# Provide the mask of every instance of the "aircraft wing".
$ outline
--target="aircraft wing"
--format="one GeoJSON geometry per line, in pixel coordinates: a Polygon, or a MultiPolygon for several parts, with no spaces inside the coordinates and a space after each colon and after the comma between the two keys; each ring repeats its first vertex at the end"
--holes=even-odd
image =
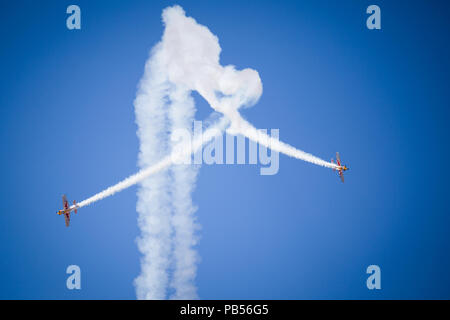
{"type": "Polygon", "coordinates": [[[63,204],[63,208],[65,209],[69,208],[69,205],[65,194],[64,196],[63,194],[62,198],[63,204]]]}
{"type": "Polygon", "coordinates": [[[65,218],[65,221],[66,227],[69,227],[70,219],[70,213],[66,213],[68,214],[64,214],[65,218]]]}
{"type": "Polygon", "coordinates": [[[341,180],[344,184],[344,176],[342,171],[339,171],[339,175],[341,179],[341,180]]]}
{"type": "Polygon", "coordinates": [[[341,166],[341,162],[340,157],[338,152],[336,152],[336,157],[337,163],[340,167],[341,166]]]}

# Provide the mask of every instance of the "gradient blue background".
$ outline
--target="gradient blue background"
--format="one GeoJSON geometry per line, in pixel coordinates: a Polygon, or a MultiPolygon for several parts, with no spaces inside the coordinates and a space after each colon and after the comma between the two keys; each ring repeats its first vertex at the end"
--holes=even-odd
{"type": "MultiPolygon", "coordinates": [[[[0,131],[2,180],[0,194],[0,299],[135,299],[133,280],[140,272],[139,255],[135,241],[137,235],[136,186],[84,209],[73,217],[70,229],[54,212],[61,207],[61,193],[80,201],[137,171],[138,143],[133,106],[136,90],[150,48],[161,39],[163,28],[160,17],[162,9],[178,2],[189,14],[219,37],[222,50],[221,63],[256,69],[263,80],[264,92],[258,105],[244,111],[244,116],[258,128],[280,128],[280,139],[328,160],[338,150],[350,170],[343,185],[332,171],[280,155],[280,171],[275,176],[261,176],[257,165],[202,166],[194,196],[201,225],[199,251],[201,258],[196,282],[201,299],[387,299],[450,298],[450,251],[448,190],[449,84],[449,3],[440,1],[177,1],[78,1],[2,1],[0,8],[0,131]],[[66,266],[77,263],[82,269],[82,291],[66,289],[66,266]],[[78,3],[82,14],[82,30],[70,32],[66,27],[66,7],[78,3]],[[365,9],[372,3],[381,6],[382,30],[367,30],[365,9]],[[381,266],[382,290],[366,289],[366,267],[372,263],[381,266]]],[[[199,120],[206,118],[212,110],[196,95],[199,120]]]]}

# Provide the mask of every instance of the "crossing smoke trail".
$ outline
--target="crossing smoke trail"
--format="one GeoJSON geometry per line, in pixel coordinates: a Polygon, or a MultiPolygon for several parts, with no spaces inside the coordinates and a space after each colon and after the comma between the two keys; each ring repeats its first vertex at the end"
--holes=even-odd
{"type": "MultiPolygon", "coordinates": [[[[171,264],[171,229],[172,223],[170,214],[166,209],[170,207],[168,203],[167,189],[165,184],[168,180],[166,176],[162,175],[167,168],[181,157],[194,153],[211,140],[228,126],[230,122],[225,118],[221,118],[217,123],[206,130],[201,137],[193,141],[191,145],[176,150],[158,162],[144,169],[113,186],[79,203],[78,207],[83,207],[112,195],[137,183],[143,182],[139,196],[138,209],[140,213],[139,224],[142,234],[138,241],[139,248],[144,255],[141,262],[142,266],[141,274],[135,281],[138,299],[165,299],[169,279],[168,270],[171,264]],[[145,179],[152,176],[151,180],[145,179]]],[[[196,289],[193,283],[196,271],[196,252],[191,248],[195,243],[194,231],[195,227],[192,217],[193,212],[190,197],[190,189],[192,185],[186,185],[195,178],[195,173],[190,170],[183,170],[183,166],[175,166],[175,195],[174,200],[179,202],[175,207],[175,214],[172,219],[175,231],[175,269],[171,286],[176,290],[172,298],[179,299],[196,298],[196,289]]]]}
{"type": "MultiPolygon", "coordinates": [[[[212,55],[217,57],[212,59],[213,64],[208,64],[208,57],[199,57],[206,61],[199,66],[194,64],[183,69],[178,65],[176,60],[169,66],[176,70],[171,76],[171,82],[176,83],[199,92],[208,102],[213,109],[224,114],[232,124],[226,131],[231,134],[241,134],[250,139],[267,147],[286,155],[318,165],[331,168],[337,168],[336,164],[321,159],[278,140],[272,138],[266,134],[260,132],[242,117],[237,110],[239,107],[252,105],[257,102],[262,92],[262,86],[258,73],[250,68],[238,71],[232,66],[221,67],[218,63],[218,57],[220,49],[216,37],[210,33],[208,29],[203,26],[197,25],[207,32],[218,47],[212,55]],[[216,97],[216,92],[222,92],[226,96],[222,98],[216,97]],[[194,81],[190,76],[198,72],[198,80],[194,81]],[[180,70],[187,71],[187,73],[179,72],[180,70]],[[247,84],[241,82],[247,80],[247,84]],[[231,99],[226,95],[232,95],[231,99]],[[195,86],[186,85],[189,83],[195,86]],[[177,71],[182,75],[177,75],[177,71]],[[179,78],[184,76],[185,79],[179,78]]],[[[121,191],[164,169],[172,164],[170,155],[154,165],[137,173],[93,196],[78,203],[79,208],[85,206],[121,191]]],[[[165,9],[166,17],[170,14],[176,14],[180,15],[190,22],[196,23],[194,19],[186,17],[181,7],[177,6],[165,9]]],[[[180,56],[181,60],[185,60],[183,64],[193,62],[180,56]]],[[[171,51],[184,52],[179,47],[171,51]]],[[[154,152],[154,148],[149,148],[154,152]]]]}
{"type": "MultiPolygon", "coordinates": [[[[170,75],[170,81],[199,92],[208,102],[213,109],[222,113],[231,121],[231,125],[227,132],[231,134],[241,134],[252,140],[281,153],[302,160],[330,168],[337,168],[336,164],[324,160],[300,150],[260,132],[244,119],[237,110],[239,107],[253,105],[259,98],[262,92],[262,85],[258,74],[255,70],[249,69],[238,71],[232,66],[221,67],[218,63],[218,58],[220,50],[216,37],[210,33],[208,29],[198,25],[202,30],[208,32],[216,50],[212,50],[212,63],[208,63],[208,56],[197,57],[206,61],[199,66],[181,56],[179,60],[185,60],[181,65],[192,63],[191,66],[180,67],[175,59],[172,64],[167,66],[169,71],[171,66],[174,72],[170,75]],[[224,97],[218,98],[215,92],[223,92],[224,97]],[[189,76],[198,73],[196,81],[189,76]],[[242,83],[245,79],[248,83],[242,83]],[[178,72],[182,70],[187,72],[178,72]],[[195,85],[187,85],[190,83],[195,85]]],[[[137,183],[149,176],[156,173],[172,164],[169,156],[152,166],[139,172],[93,196],[79,203],[80,208],[112,195],[137,183]]],[[[194,19],[184,16],[184,11],[178,6],[165,9],[164,13],[181,15],[188,21],[196,23],[194,19]]],[[[183,52],[183,44],[171,49],[176,52],[183,52]]],[[[156,48],[160,49],[161,43],[156,48]]],[[[176,59],[176,54],[171,56],[176,59]]]]}
{"type": "Polygon", "coordinates": [[[145,70],[135,102],[136,119],[140,144],[139,164],[142,169],[137,173],[93,196],[79,203],[79,207],[86,206],[139,183],[137,210],[139,214],[138,222],[141,232],[138,242],[139,249],[143,255],[141,262],[141,274],[134,280],[138,299],[165,299],[169,293],[168,288],[173,289],[172,299],[191,299],[197,297],[194,281],[196,272],[197,255],[193,247],[195,243],[195,208],[192,203],[191,194],[195,185],[197,169],[187,165],[173,165],[176,159],[193,154],[220,133],[240,134],[266,147],[292,157],[329,168],[337,168],[336,164],[330,163],[275,139],[259,131],[240,115],[239,108],[252,106],[258,101],[262,93],[262,84],[258,72],[252,69],[236,70],[234,66],[220,66],[219,59],[221,50],[217,37],[205,27],[186,15],[181,6],[167,7],[162,14],[165,27],[162,40],[153,48],[145,70]],[[214,110],[225,115],[218,122],[207,129],[201,137],[180,149],[169,134],[178,129],[190,129],[194,118],[195,107],[191,91],[197,91],[214,110]]]}
{"type": "Polygon", "coordinates": [[[176,162],[175,158],[194,153],[200,149],[204,145],[213,139],[219,133],[224,131],[229,124],[229,120],[223,117],[217,124],[208,129],[203,133],[202,138],[194,141],[191,148],[186,148],[182,150],[176,150],[176,152],[172,153],[153,165],[147,168],[142,170],[135,174],[130,176],[122,181],[104,190],[89,198],[77,203],[78,208],[84,207],[98,201],[113,195],[136,184],[149,177],[167,169],[171,165],[176,162]]]}

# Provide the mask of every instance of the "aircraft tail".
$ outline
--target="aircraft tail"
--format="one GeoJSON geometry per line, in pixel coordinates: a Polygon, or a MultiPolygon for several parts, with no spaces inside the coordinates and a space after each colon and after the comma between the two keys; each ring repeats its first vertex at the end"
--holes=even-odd
{"type": "Polygon", "coordinates": [[[75,213],[76,215],[77,213],[77,209],[76,202],[77,201],[73,200],[73,204],[75,207],[74,211],[75,213]]]}

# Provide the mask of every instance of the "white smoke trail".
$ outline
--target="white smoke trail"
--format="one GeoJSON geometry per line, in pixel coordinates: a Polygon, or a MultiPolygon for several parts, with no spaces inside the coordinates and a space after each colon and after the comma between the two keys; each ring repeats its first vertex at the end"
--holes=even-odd
{"type": "Polygon", "coordinates": [[[330,168],[337,168],[336,164],[325,161],[313,155],[300,150],[293,147],[283,142],[273,138],[265,133],[258,130],[245,120],[241,118],[237,120],[233,120],[231,127],[226,131],[231,134],[234,134],[238,133],[258,143],[263,146],[292,157],[312,163],[318,165],[330,168]]]}
{"type": "MultiPolygon", "coordinates": [[[[194,249],[196,242],[195,231],[197,228],[194,215],[196,208],[193,204],[191,195],[195,185],[198,170],[197,166],[179,164],[171,167],[172,177],[172,202],[173,210],[172,223],[174,235],[173,236],[173,272],[170,287],[175,290],[171,297],[172,299],[194,299],[198,298],[194,283],[196,272],[197,253],[194,249]]],[[[172,102],[169,112],[169,117],[171,124],[170,132],[174,133],[181,128],[190,133],[196,109],[193,98],[190,96],[190,92],[180,87],[175,87],[168,96],[172,102]]],[[[179,146],[178,141],[172,136],[171,143],[172,150],[176,150],[179,146]]]]}

